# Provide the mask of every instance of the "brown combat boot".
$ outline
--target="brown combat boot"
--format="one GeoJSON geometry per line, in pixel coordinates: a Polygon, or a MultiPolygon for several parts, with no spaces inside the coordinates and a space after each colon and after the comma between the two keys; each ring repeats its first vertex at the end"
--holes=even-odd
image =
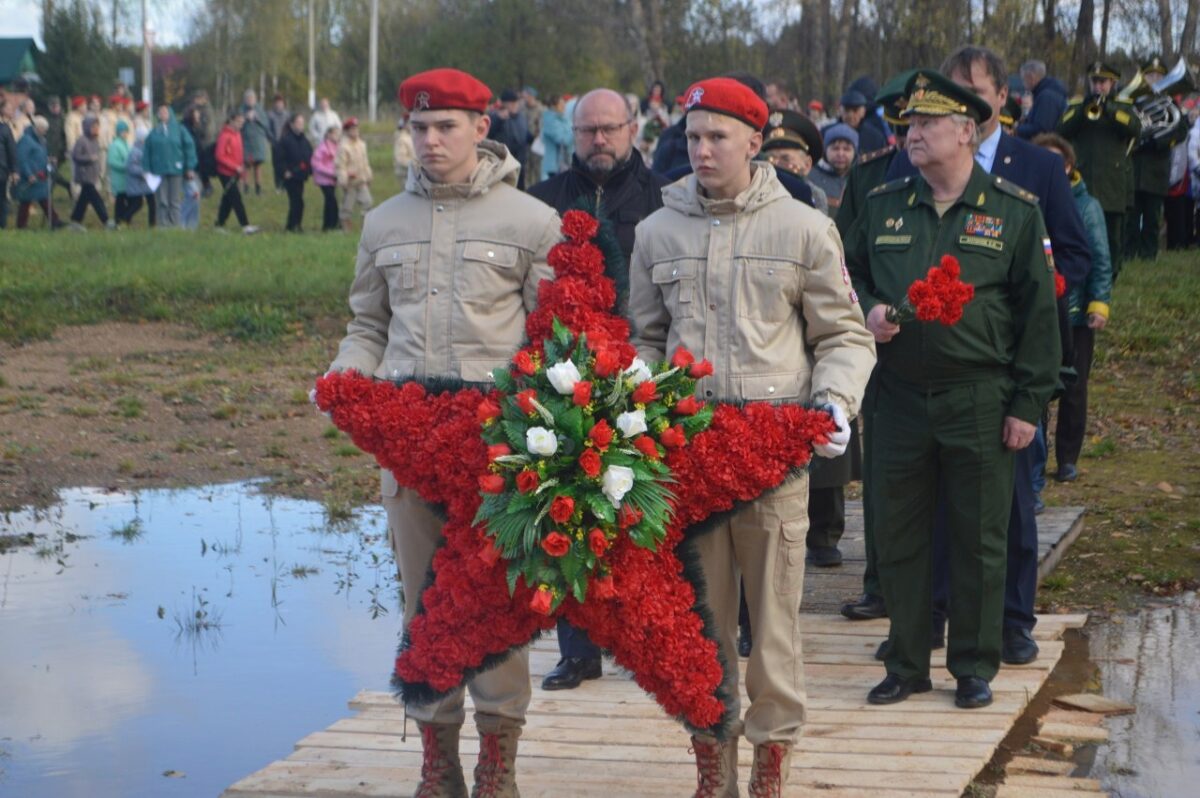
{"type": "Polygon", "coordinates": [[[459,756],[459,745],[460,725],[428,723],[418,721],[417,725],[421,733],[423,756],[421,770],[421,780],[414,794],[414,798],[467,798],[468,794],[459,756]]]}
{"type": "Polygon", "coordinates": [[[750,798],[783,798],[783,788],[786,783],[790,765],[791,745],[784,743],[764,743],[755,746],[749,788],[750,798]]]}
{"type": "Polygon", "coordinates": [[[696,735],[691,738],[691,751],[695,754],[698,772],[697,785],[693,798],[738,798],[737,775],[737,736],[723,742],[714,736],[706,735],[696,735]]]}
{"type": "Polygon", "coordinates": [[[480,736],[480,747],[478,761],[474,771],[474,785],[470,798],[521,798],[516,783],[515,769],[518,741],[521,731],[521,725],[513,720],[494,715],[476,714],[476,722],[480,736]]]}

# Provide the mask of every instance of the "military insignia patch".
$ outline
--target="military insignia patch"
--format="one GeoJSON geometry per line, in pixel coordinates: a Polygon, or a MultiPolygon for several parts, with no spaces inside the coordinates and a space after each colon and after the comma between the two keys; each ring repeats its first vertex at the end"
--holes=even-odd
{"type": "Polygon", "coordinates": [[[773,127],[779,127],[783,121],[783,113],[776,111],[771,114],[768,119],[768,124],[773,127]]]}
{"type": "Polygon", "coordinates": [[[428,91],[418,91],[414,99],[413,110],[424,110],[429,108],[431,100],[430,95],[428,91]]]}
{"type": "Polygon", "coordinates": [[[701,102],[705,90],[701,87],[696,87],[691,93],[687,100],[686,105],[687,108],[691,108],[701,102]]]}
{"type": "Polygon", "coordinates": [[[982,214],[972,214],[967,217],[964,228],[965,235],[992,239],[1001,239],[1003,231],[1003,218],[982,214]]]}
{"type": "Polygon", "coordinates": [[[888,218],[885,222],[885,227],[888,229],[893,229],[896,223],[894,218],[888,218]]]}
{"type": "Polygon", "coordinates": [[[849,289],[849,295],[852,302],[856,304],[859,302],[858,296],[855,290],[853,289],[850,275],[843,258],[842,265],[842,272],[844,283],[849,289]]]}
{"type": "Polygon", "coordinates": [[[1051,239],[1048,237],[1043,237],[1043,247],[1048,271],[1052,272],[1055,270],[1055,266],[1053,256],[1051,239]]]}
{"type": "Polygon", "coordinates": [[[898,232],[902,228],[904,224],[904,219],[901,217],[896,220],[894,229],[898,232]]]}

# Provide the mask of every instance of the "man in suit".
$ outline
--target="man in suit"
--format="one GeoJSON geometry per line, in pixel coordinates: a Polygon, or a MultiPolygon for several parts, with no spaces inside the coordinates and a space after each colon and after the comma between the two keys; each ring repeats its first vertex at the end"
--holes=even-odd
{"type": "MultiPolygon", "coordinates": [[[[1059,156],[1003,132],[997,118],[1007,99],[1007,70],[999,55],[983,47],[965,46],[950,54],[940,70],[958,85],[971,88],[992,106],[992,118],[980,124],[982,142],[974,158],[989,174],[1006,179],[1037,196],[1052,249],[1055,266],[1071,286],[1082,285],[1090,269],[1091,259],[1087,237],[1059,156]]],[[[1002,661],[1019,665],[1035,660],[1039,651],[1031,633],[1036,621],[1034,613],[1038,555],[1033,474],[1036,458],[1034,447],[1028,447],[1016,453],[1016,471],[1009,527],[1002,661]]],[[[940,638],[938,631],[944,624],[948,587],[948,567],[945,546],[935,546],[934,638],[940,638]]],[[[898,154],[888,172],[888,180],[917,174],[906,153],[898,154]]],[[[1065,362],[1069,361],[1069,322],[1064,303],[1060,302],[1060,336],[1065,362]]]]}

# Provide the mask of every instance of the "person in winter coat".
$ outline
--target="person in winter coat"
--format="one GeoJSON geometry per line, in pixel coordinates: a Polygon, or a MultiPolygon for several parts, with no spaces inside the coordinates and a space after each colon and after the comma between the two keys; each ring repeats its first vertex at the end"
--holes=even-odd
{"type": "Polygon", "coordinates": [[[148,210],[148,227],[155,227],[155,216],[149,212],[154,210],[153,192],[147,183],[143,166],[145,140],[148,134],[148,128],[138,128],[135,125],[134,142],[130,149],[129,156],[126,166],[126,193],[129,203],[126,210],[126,224],[131,226],[133,218],[146,201],[148,210]]]}
{"type": "Polygon", "coordinates": [[[304,186],[311,172],[312,148],[304,133],[305,121],[303,114],[295,112],[290,119],[288,128],[280,142],[280,151],[282,158],[284,185],[288,195],[289,205],[286,226],[287,232],[301,232],[304,204],[303,196],[304,186]]]}
{"type": "Polygon", "coordinates": [[[97,186],[100,179],[100,168],[101,150],[99,142],[100,122],[98,118],[89,116],[83,122],[83,134],[76,142],[72,154],[75,178],[80,186],[80,192],[71,216],[72,228],[81,232],[85,229],[81,223],[88,207],[92,207],[102,223],[106,226],[111,226],[106,208],[97,186]]]}
{"type": "Polygon", "coordinates": [[[321,98],[318,108],[312,115],[309,125],[309,133],[311,144],[315,146],[321,143],[324,139],[325,132],[331,127],[340,129],[342,125],[339,115],[331,109],[329,98],[321,98]]]}
{"type": "MultiPolygon", "coordinates": [[[[522,165],[525,161],[530,141],[528,123],[518,95],[511,89],[506,89],[501,92],[499,105],[489,113],[490,125],[487,137],[504,145],[522,165]]],[[[524,167],[518,180],[518,188],[524,190],[526,184],[524,167]]]]}
{"type": "Polygon", "coordinates": [[[565,113],[566,99],[560,96],[549,96],[541,118],[541,134],[544,150],[541,162],[541,180],[546,180],[570,168],[574,139],[571,121],[565,113]]]}
{"type": "MultiPolygon", "coordinates": [[[[253,175],[255,194],[261,195],[261,165],[266,161],[271,140],[271,134],[268,125],[270,120],[258,106],[256,94],[253,90],[247,90],[244,95],[244,99],[241,111],[245,120],[241,132],[246,163],[253,175]]],[[[242,190],[249,191],[248,175],[243,172],[242,179],[242,190]]]]}
{"type": "Polygon", "coordinates": [[[127,167],[130,149],[129,140],[131,127],[123,120],[118,120],[115,125],[114,137],[109,147],[106,159],[111,189],[115,199],[114,218],[117,224],[128,224],[130,203],[127,191],[127,167]]]}
{"type": "Polygon", "coordinates": [[[267,124],[270,137],[270,143],[274,181],[276,191],[283,190],[282,164],[278,149],[278,144],[287,127],[290,114],[287,107],[285,98],[280,94],[276,94],[273,99],[272,107],[267,113],[267,124]]]}
{"type": "Polygon", "coordinates": [[[218,229],[222,229],[232,210],[245,235],[258,232],[258,228],[249,223],[240,192],[239,182],[246,169],[242,131],[244,127],[245,117],[240,110],[235,110],[229,117],[218,135],[215,150],[216,172],[222,187],[221,199],[215,224],[218,229]]]}
{"type": "Polygon", "coordinates": [[[1015,135],[1021,138],[1029,140],[1042,133],[1053,132],[1067,107],[1067,91],[1065,86],[1055,78],[1046,76],[1046,64],[1038,59],[1025,62],[1020,69],[1022,82],[1032,95],[1032,104],[1028,112],[1016,126],[1015,135]]]}
{"type": "Polygon", "coordinates": [[[146,172],[161,177],[161,183],[156,190],[157,206],[157,222],[160,227],[168,228],[179,227],[182,220],[181,211],[185,180],[192,180],[197,166],[197,156],[194,142],[190,134],[178,123],[170,106],[164,103],[158,107],[155,126],[147,137],[144,147],[143,167],[146,172]]]}
{"type": "Polygon", "coordinates": [[[1092,255],[1092,265],[1084,284],[1071,286],[1068,296],[1074,347],[1074,364],[1078,379],[1068,385],[1060,398],[1055,436],[1056,479],[1063,482],[1074,481],[1078,474],[1076,465],[1086,433],[1088,386],[1096,333],[1107,326],[1112,287],[1112,265],[1103,208],[1097,200],[1088,193],[1086,185],[1076,167],[1074,148],[1062,137],[1053,133],[1043,133],[1032,142],[1062,156],[1071,183],[1073,195],[1086,231],[1092,255]]]}
{"type": "Polygon", "coordinates": [[[213,160],[212,142],[209,130],[209,125],[204,116],[204,109],[193,104],[185,110],[181,124],[192,137],[197,154],[197,171],[204,190],[204,196],[211,194],[211,178],[215,173],[215,164],[213,160]]]}
{"type": "Polygon", "coordinates": [[[0,229],[6,228],[8,211],[8,186],[13,176],[17,174],[17,162],[16,141],[8,121],[5,103],[0,99],[0,229]]]}
{"type": "Polygon", "coordinates": [[[37,203],[56,229],[64,224],[57,218],[50,200],[51,178],[47,146],[45,140],[46,133],[50,126],[45,117],[34,115],[33,122],[26,130],[17,146],[18,181],[13,189],[13,197],[18,203],[16,226],[20,230],[27,226],[31,204],[37,203]]]}
{"type": "Polygon", "coordinates": [[[313,153],[312,160],[313,181],[321,191],[324,198],[322,231],[338,230],[339,209],[336,195],[337,177],[337,168],[336,163],[341,132],[339,128],[330,128],[325,131],[325,138],[313,153]]]}
{"type": "Polygon", "coordinates": [[[373,206],[373,200],[369,189],[374,176],[369,161],[366,145],[360,136],[357,117],[348,117],[343,126],[343,136],[336,155],[336,166],[337,184],[344,191],[340,215],[343,228],[346,232],[350,232],[352,225],[352,218],[356,205],[361,207],[364,214],[373,206]]]}
{"type": "Polygon", "coordinates": [[[393,164],[395,173],[402,191],[406,184],[409,167],[415,157],[415,152],[411,133],[406,124],[406,116],[401,116],[397,123],[397,127],[393,141],[393,164]]]}

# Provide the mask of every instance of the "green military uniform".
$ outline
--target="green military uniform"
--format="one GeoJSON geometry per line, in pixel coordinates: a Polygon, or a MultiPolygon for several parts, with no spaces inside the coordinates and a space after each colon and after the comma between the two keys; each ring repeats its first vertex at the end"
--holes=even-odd
{"type": "MultiPolygon", "coordinates": [[[[1132,210],[1128,217],[1125,231],[1124,256],[1153,260],[1157,258],[1159,238],[1162,222],[1164,201],[1169,189],[1169,174],[1172,148],[1188,136],[1187,114],[1181,114],[1179,122],[1173,129],[1156,138],[1143,138],[1133,153],[1134,195],[1132,210]]],[[[1143,73],[1166,73],[1166,67],[1157,55],[1141,67],[1143,73]]]]}
{"type": "MultiPolygon", "coordinates": [[[[1007,415],[1036,424],[1054,388],[1060,359],[1052,261],[1047,236],[1035,196],[975,165],[963,195],[939,213],[929,184],[922,178],[905,178],[880,186],[868,195],[865,213],[851,225],[845,241],[848,271],[865,313],[880,303],[899,305],[911,284],[948,253],[960,261],[963,280],[975,286],[975,295],[956,326],[908,321],[890,342],[877,344],[879,360],[861,411],[868,422],[867,500],[878,523],[876,544],[881,586],[892,624],[887,672],[906,680],[927,677],[930,669],[931,607],[931,542],[938,489],[944,490],[951,555],[951,595],[947,667],[958,678],[974,676],[990,680],[998,670],[1001,650],[1008,521],[1013,489],[1013,454],[1001,440],[1007,415]]],[[[939,111],[914,95],[908,110],[914,113],[964,113],[968,107],[984,118],[991,113],[962,98],[960,110],[939,111]]]]}
{"type": "MultiPolygon", "coordinates": [[[[1131,142],[1136,142],[1141,130],[1141,122],[1132,104],[1110,95],[1103,103],[1098,97],[1090,96],[1071,100],[1059,124],[1059,132],[1072,143],[1076,153],[1077,166],[1092,195],[1099,201],[1104,211],[1115,279],[1121,264],[1120,254],[1123,250],[1124,223],[1127,206],[1132,204],[1130,192],[1133,181],[1133,166],[1128,156],[1131,142]],[[1100,107],[1099,118],[1090,120],[1089,109],[1100,107]]],[[[1119,71],[1097,61],[1089,70],[1089,75],[1119,80],[1119,71]]]]}

